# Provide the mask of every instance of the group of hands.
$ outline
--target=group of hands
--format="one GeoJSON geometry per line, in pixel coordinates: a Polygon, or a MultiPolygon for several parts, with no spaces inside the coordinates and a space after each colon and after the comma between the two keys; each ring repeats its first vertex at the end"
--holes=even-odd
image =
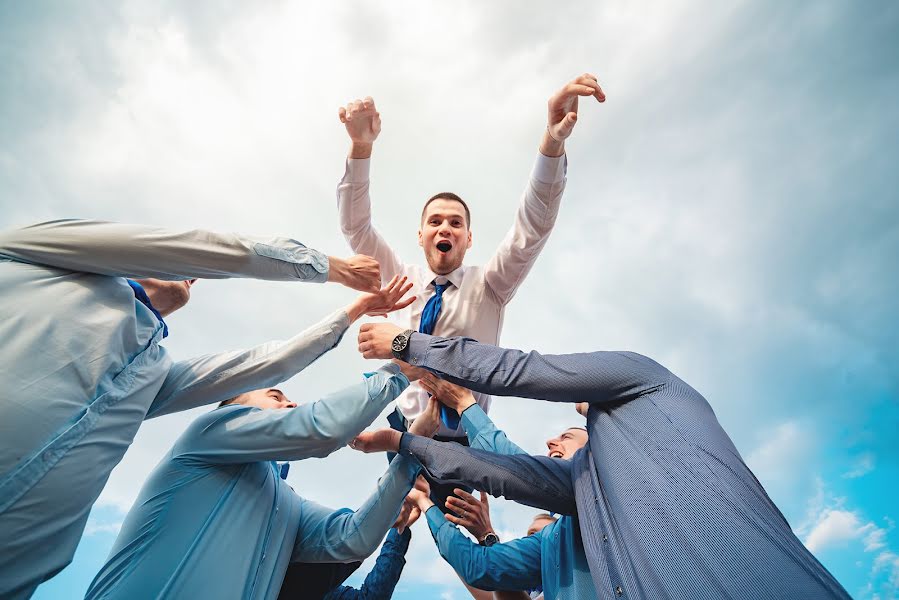
{"type": "MultiPolygon", "coordinates": [[[[409,381],[417,381],[431,395],[425,410],[409,427],[409,434],[431,438],[436,433],[440,423],[440,403],[460,414],[476,402],[470,390],[441,379],[429,371],[415,367],[403,361],[393,359],[409,381]]],[[[362,294],[346,310],[351,321],[355,321],[361,315],[385,317],[388,313],[407,307],[415,300],[415,296],[403,298],[412,288],[406,277],[395,276],[385,287],[375,292],[362,294]]],[[[481,491],[479,500],[464,490],[456,488],[446,502],[446,508],[453,512],[445,514],[446,519],[467,529],[480,542],[491,529],[487,496],[481,491]]],[[[394,337],[403,330],[390,323],[367,323],[360,328],[359,349],[365,358],[392,359],[391,346],[394,337]]],[[[423,477],[419,476],[413,488],[407,496],[394,526],[401,533],[432,506],[429,485],[423,477]]],[[[363,432],[352,440],[349,447],[366,453],[398,451],[402,433],[388,427],[376,430],[363,432]]]]}

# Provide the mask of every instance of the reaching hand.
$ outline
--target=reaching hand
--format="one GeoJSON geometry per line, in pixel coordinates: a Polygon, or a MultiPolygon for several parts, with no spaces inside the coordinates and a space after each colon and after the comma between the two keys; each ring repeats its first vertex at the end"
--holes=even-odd
{"type": "Polygon", "coordinates": [[[453,492],[456,496],[449,496],[446,501],[446,508],[460,516],[445,513],[445,518],[451,522],[464,527],[479,541],[483,541],[486,534],[494,531],[490,522],[488,498],[484,491],[480,492],[480,502],[464,490],[457,488],[453,492]]]}
{"type": "Polygon", "coordinates": [[[418,380],[429,372],[428,371],[418,367],[414,367],[410,364],[395,358],[391,361],[398,365],[401,371],[407,378],[410,382],[418,380]]]}
{"type": "Polygon", "coordinates": [[[363,255],[356,255],[346,259],[342,259],[335,257],[329,257],[329,268],[328,281],[339,283],[345,286],[358,291],[374,293],[378,292],[380,288],[380,270],[379,263],[373,258],[363,255]]]}
{"type": "Polygon", "coordinates": [[[398,452],[402,434],[401,432],[388,428],[385,428],[373,431],[365,431],[360,434],[350,442],[350,447],[354,449],[365,453],[382,452],[398,452]]]}
{"type": "Polygon", "coordinates": [[[427,372],[421,376],[419,382],[424,389],[443,404],[461,414],[466,409],[475,403],[474,397],[471,391],[460,386],[439,378],[430,372],[427,372]]]}
{"type": "Polygon", "coordinates": [[[413,283],[406,283],[407,277],[394,276],[386,286],[375,293],[363,294],[353,303],[347,311],[352,321],[364,314],[371,316],[382,316],[386,317],[387,313],[407,307],[415,300],[415,295],[401,301],[402,296],[411,289],[413,283]]]}
{"type": "Polygon", "coordinates": [[[577,121],[578,101],[578,96],[594,96],[598,102],[605,102],[605,95],[598,83],[595,75],[586,73],[571,81],[553,95],[548,102],[548,131],[551,138],[557,142],[561,142],[570,136],[577,121]]]}
{"type": "Polygon", "coordinates": [[[399,327],[388,323],[375,324],[367,323],[361,326],[358,338],[358,349],[362,353],[363,357],[368,359],[372,358],[389,359],[393,357],[392,350],[392,343],[394,338],[404,330],[399,327]]]}
{"type": "Polygon", "coordinates": [[[352,143],[350,158],[368,158],[371,154],[372,146],[381,131],[381,123],[380,116],[371,97],[367,97],[363,100],[356,100],[347,104],[346,107],[340,107],[338,112],[340,121],[344,124],[352,143]]]}
{"type": "Polygon", "coordinates": [[[419,474],[414,487],[407,496],[407,499],[411,499],[416,505],[422,513],[426,512],[430,507],[435,505],[430,498],[430,488],[428,482],[419,474]]]}
{"type": "Polygon", "coordinates": [[[435,397],[431,397],[428,402],[425,411],[418,416],[409,428],[409,433],[420,436],[431,438],[436,432],[440,423],[439,405],[435,397]]]}

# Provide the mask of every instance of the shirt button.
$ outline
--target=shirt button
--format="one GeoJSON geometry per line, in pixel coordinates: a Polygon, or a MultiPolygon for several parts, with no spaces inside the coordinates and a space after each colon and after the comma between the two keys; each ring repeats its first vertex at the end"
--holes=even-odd
{"type": "Polygon", "coordinates": [[[418,364],[418,359],[415,357],[413,357],[411,361],[412,364],[418,364]]]}
{"type": "Polygon", "coordinates": [[[266,555],[264,552],[261,557],[261,561],[264,561],[266,557],[266,555]]]}
{"type": "Polygon", "coordinates": [[[609,541],[608,540],[607,534],[606,536],[605,533],[602,537],[602,541],[605,542],[609,541]]]}
{"type": "Polygon", "coordinates": [[[617,596],[622,596],[623,592],[623,590],[621,586],[616,586],[614,590],[617,596]]]}

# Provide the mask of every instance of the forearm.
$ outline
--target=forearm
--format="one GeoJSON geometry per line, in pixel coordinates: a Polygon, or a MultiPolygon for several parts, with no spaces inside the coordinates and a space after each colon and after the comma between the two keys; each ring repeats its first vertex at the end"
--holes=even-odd
{"type": "Polygon", "coordinates": [[[411,530],[407,528],[401,535],[395,529],[391,529],[374,566],[365,579],[358,596],[361,600],[389,600],[399,580],[405,565],[405,554],[408,548],[411,535],[411,530]]]}
{"type": "Polygon", "coordinates": [[[459,529],[446,521],[439,509],[435,506],[426,513],[428,524],[441,555],[467,584],[482,590],[524,589],[541,583],[540,558],[540,544],[538,540],[524,538],[487,547],[481,546],[471,541],[463,535],[459,529]]]}
{"type": "Polygon", "coordinates": [[[467,435],[471,447],[477,449],[495,453],[511,455],[516,454],[527,454],[524,450],[512,442],[502,430],[498,429],[479,405],[475,404],[465,409],[462,413],[461,418],[462,425],[467,435]]]}
{"type": "Polygon", "coordinates": [[[442,482],[468,485],[496,497],[502,497],[530,506],[563,514],[574,514],[576,510],[569,462],[542,457],[520,455],[508,456],[469,448],[453,443],[441,442],[403,433],[399,447],[400,453],[415,458],[432,478],[442,482]]]}
{"type": "Polygon", "coordinates": [[[83,220],[66,220],[44,223],[0,234],[0,254],[25,262],[70,270],[133,278],[154,278],[168,280],[199,278],[215,279],[241,277],[271,280],[295,280],[324,283],[328,278],[329,264],[327,256],[292,240],[281,238],[259,239],[199,230],[176,232],[154,227],[83,220]]]}
{"type": "Polygon", "coordinates": [[[320,526],[314,528],[311,536],[298,536],[291,561],[320,562],[358,560],[364,559],[374,551],[399,514],[403,500],[411,489],[419,470],[417,463],[407,457],[396,456],[385,474],[379,480],[375,492],[355,511],[336,511],[323,520],[320,526]]]}
{"type": "Polygon", "coordinates": [[[347,160],[345,173],[337,187],[337,199],[338,215],[341,231],[354,252],[371,256],[380,263],[382,281],[386,281],[402,271],[403,265],[395,253],[374,227],[372,223],[369,173],[370,169],[370,160],[351,157],[347,160]]]}
{"type": "Polygon", "coordinates": [[[285,342],[273,341],[245,350],[205,356],[176,363],[171,368],[146,417],[151,418],[229,399],[248,391],[274,386],[292,377],[337,345],[351,323],[346,311],[339,310],[285,342]]]}
{"type": "Polygon", "coordinates": [[[267,410],[238,409],[214,411],[208,418],[213,421],[182,445],[176,445],[175,456],[187,459],[199,459],[206,463],[227,464],[277,460],[299,460],[311,457],[324,457],[344,446],[356,435],[373,421],[408,385],[408,379],[392,364],[388,364],[362,381],[315,402],[303,404],[293,409],[267,410]]]}
{"type": "Polygon", "coordinates": [[[667,382],[670,374],[664,367],[643,356],[628,352],[599,352],[557,355],[542,355],[535,351],[527,352],[482,344],[468,338],[442,338],[413,332],[403,359],[416,366],[430,369],[449,381],[480,392],[500,396],[512,396],[561,402],[579,402],[602,403],[629,400],[657,388],[667,382]]]}

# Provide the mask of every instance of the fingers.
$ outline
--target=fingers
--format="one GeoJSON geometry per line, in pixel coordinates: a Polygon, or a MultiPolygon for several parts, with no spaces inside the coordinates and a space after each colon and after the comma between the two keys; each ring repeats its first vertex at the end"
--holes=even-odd
{"type": "Polygon", "coordinates": [[[598,83],[596,75],[589,73],[584,73],[572,82],[584,87],[585,92],[587,87],[591,90],[587,93],[578,93],[583,96],[592,95],[600,102],[604,102],[606,98],[604,92],[598,83]]]}
{"type": "Polygon", "coordinates": [[[338,112],[339,119],[342,123],[346,123],[347,113],[346,108],[344,107],[339,107],[338,112]]]}
{"type": "MultiPolygon", "coordinates": [[[[392,310],[393,311],[401,310],[409,306],[416,300],[417,296],[412,296],[407,299],[393,305],[392,310]]],[[[411,290],[411,283],[410,288],[411,290]]]]}
{"type": "Polygon", "coordinates": [[[488,504],[488,497],[486,493],[484,491],[480,491],[479,493],[480,497],[480,502],[485,505],[488,504]]]}
{"type": "Polygon", "coordinates": [[[478,502],[471,494],[459,488],[455,488],[453,493],[465,502],[472,505],[478,502]]]}

